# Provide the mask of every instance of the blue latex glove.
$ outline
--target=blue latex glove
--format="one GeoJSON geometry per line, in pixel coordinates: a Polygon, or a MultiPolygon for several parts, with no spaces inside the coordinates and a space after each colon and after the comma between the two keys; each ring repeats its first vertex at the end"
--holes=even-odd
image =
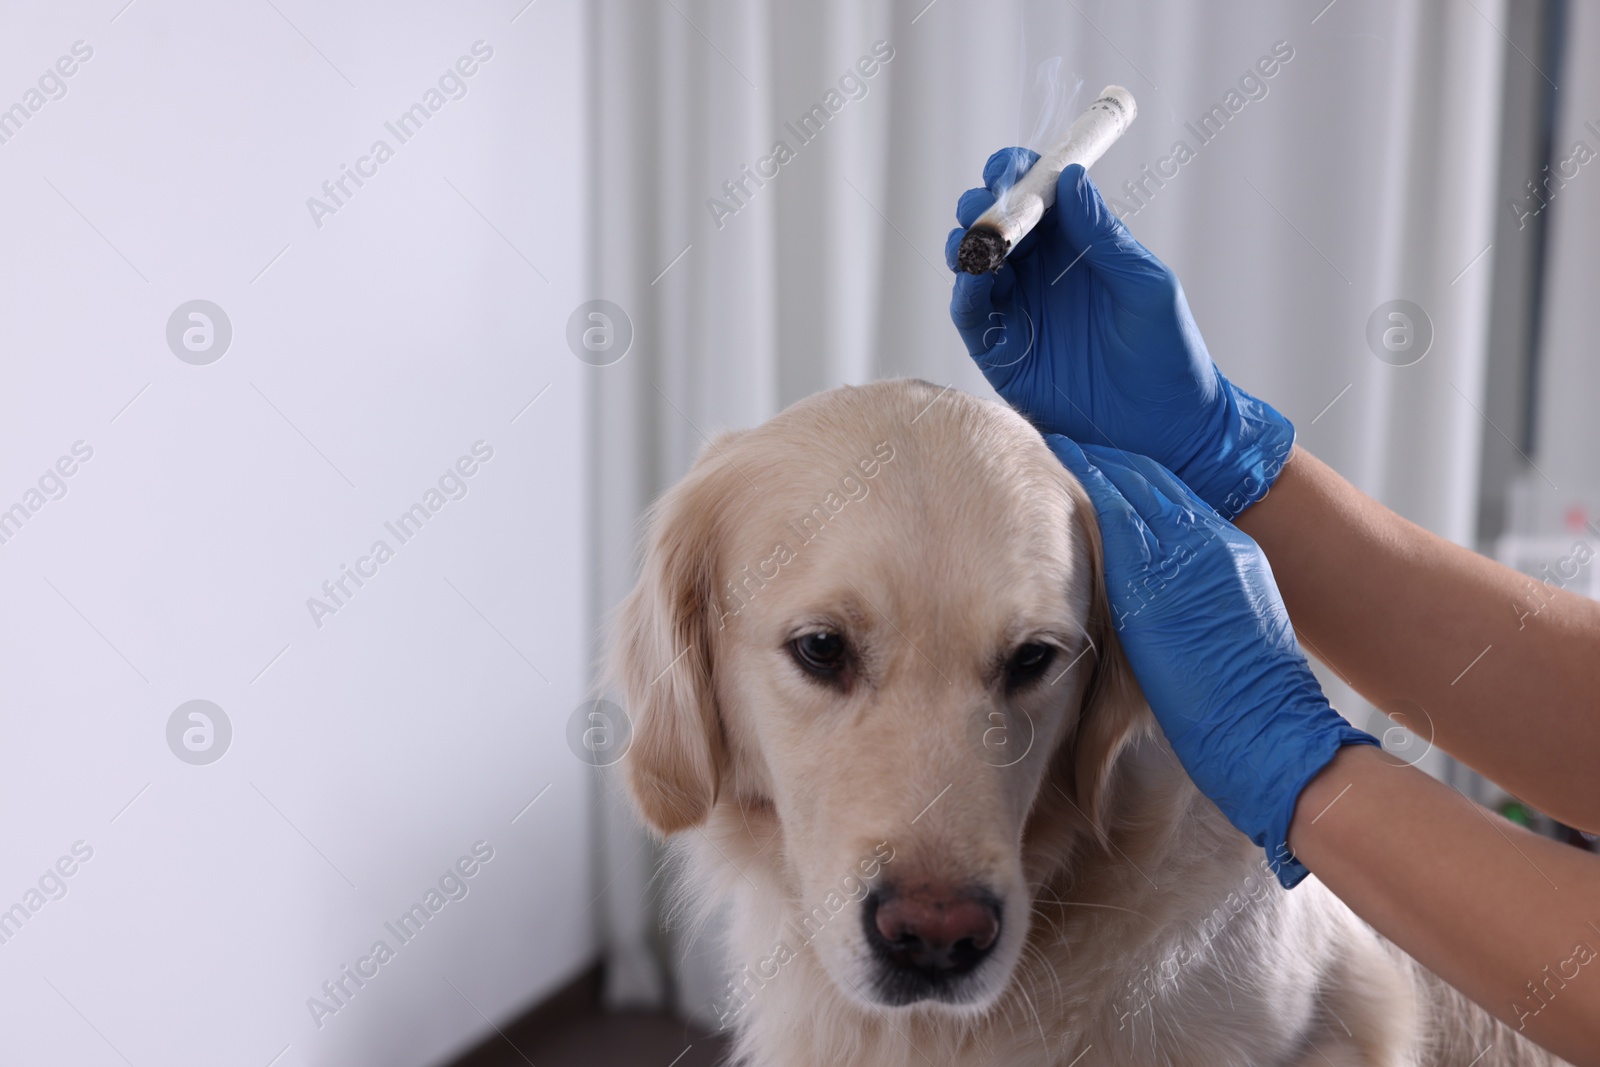
{"type": "MultiPolygon", "coordinates": [[[[1110,445],[1152,456],[1180,476],[1205,501],[1230,520],[1266,494],[1287,458],[1294,439],[1293,425],[1277,411],[1231,384],[1212,362],[1175,274],[1135,240],[1107,206],[1081,166],[1073,165],[1061,172],[1056,203],[996,272],[977,275],[957,273],[950,314],[970,353],[996,391],[1044,433],[1061,433],[1083,442],[1110,445]]],[[[957,206],[958,227],[947,239],[946,262],[956,270],[956,250],[966,230],[1039,156],[1016,147],[995,153],[984,168],[985,187],[964,192],[957,206]]]]}
{"type": "Polygon", "coordinates": [[[1309,873],[1287,848],[1287,833],[1301,791],[1345,744],[1378,744],[1377,739],[1351,726],[1330,706],[1300,649],[1265,556],[1252,539],[1218,515],[1166,469],[1146,457],[1093,446],[1080,447],[1063,436],[1050,435],[1047,444],[1083,484],[1097,510],[1104,546],[1107,589],[1120,641],[1151,708],[1189,776],[1239,830],[1267,851],[1269,861],[1286,889],[1309,873]]]}

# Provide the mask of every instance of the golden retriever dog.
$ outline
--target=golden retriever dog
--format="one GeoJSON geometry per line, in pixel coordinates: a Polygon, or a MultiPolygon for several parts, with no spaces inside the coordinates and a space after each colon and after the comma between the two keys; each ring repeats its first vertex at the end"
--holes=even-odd
{"type": "Polygon", "coordinates": [[[1152,1067],[1505,1066],[1553,1063],[1382,940],[1313,878],[1284,892],[1259,853],[1192,785],[1161,736],[1120,651],[1108,614],[1096,520],[1084,491],[1025,420],[1010,409],[920,381],[900,380],[834,390],[800,402],[757,429],[720,435],[651,513],[639,583],[619,612],[613,663],[635,730],[624,771],[639,813],[657,832],[675,838],[687,895],[704,910],[728,908],[728,985],[715,1010],[734,1035],[734,1062],[755,1067],[908,1067],[1148,1065],[1152,1067]]]}

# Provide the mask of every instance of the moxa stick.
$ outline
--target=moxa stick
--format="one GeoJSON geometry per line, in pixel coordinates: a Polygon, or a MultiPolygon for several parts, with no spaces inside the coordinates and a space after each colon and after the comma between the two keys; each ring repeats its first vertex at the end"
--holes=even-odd
{"type": "Polygon", "coordinates": [[[1057,181],[1062,171],[1074,162],[1088,169],[1121,135],[1136,117],[1137,109],[1132,93],[1120,86],[1107,86],[1093,104],[1073,122],[1064,139],[1036,162],[1014,185],[1000,195],[995,204],[974,222],[960,244],[957,256],[960,269],[974,275],[998,269],[1009,253],[1036,224],[1056,199],[1057,181]]]}

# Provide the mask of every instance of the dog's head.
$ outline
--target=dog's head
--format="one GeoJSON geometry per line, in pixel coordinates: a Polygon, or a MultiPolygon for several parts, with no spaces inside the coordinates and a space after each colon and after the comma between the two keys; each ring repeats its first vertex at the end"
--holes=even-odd
{"type": "Polygon", "coordinates": [[[1115,641],[1103,586],[1098,528],[1086,494],[1027,423],[1009,409],[921,382],[900,380],[832,391],[803,401],[756,430],[721,437],[652,511],[640,582],[621,610],[614,662],[635,726],[626,773],[640,812],[663,835],[701,826],[770,834],[767,856],[806,915],[793,926],[846,997],[878,1006],[930,1005],[958,1012],[983,1011],[1005,991],[1027,937],[1035,885],[1068,862],[1076,844],[1104,835],[1103,802],[1118,751],[1148,716],[1115,641]]]}

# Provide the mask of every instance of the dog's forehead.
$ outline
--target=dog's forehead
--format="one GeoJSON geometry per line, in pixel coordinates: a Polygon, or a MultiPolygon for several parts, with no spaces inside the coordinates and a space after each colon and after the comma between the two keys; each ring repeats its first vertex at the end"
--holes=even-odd
{"type": "Polygon", "coordinates": [[[944,394],[921,383],[904,383],[918,388],[884,389],[885,396],[863,396],[867,389],[825,395],[807,411],[791,411],[741,438],[729,462],[750,477],[737,480],[741,503],[730,510],[724,532],[723,584],[749,589],[758,581],[770,608],[813,603],[842,588],[873,600],[874,588],[902,596],[919,589],[918,599],[948,601],[981,592],[984,604],[996,610],[1046,609],[1060,600],[1061,586],[1082,573],[1085,554],[1067,490],[1071,479],[1033,429],[1011,412],[962,394],[944,394]]]}

